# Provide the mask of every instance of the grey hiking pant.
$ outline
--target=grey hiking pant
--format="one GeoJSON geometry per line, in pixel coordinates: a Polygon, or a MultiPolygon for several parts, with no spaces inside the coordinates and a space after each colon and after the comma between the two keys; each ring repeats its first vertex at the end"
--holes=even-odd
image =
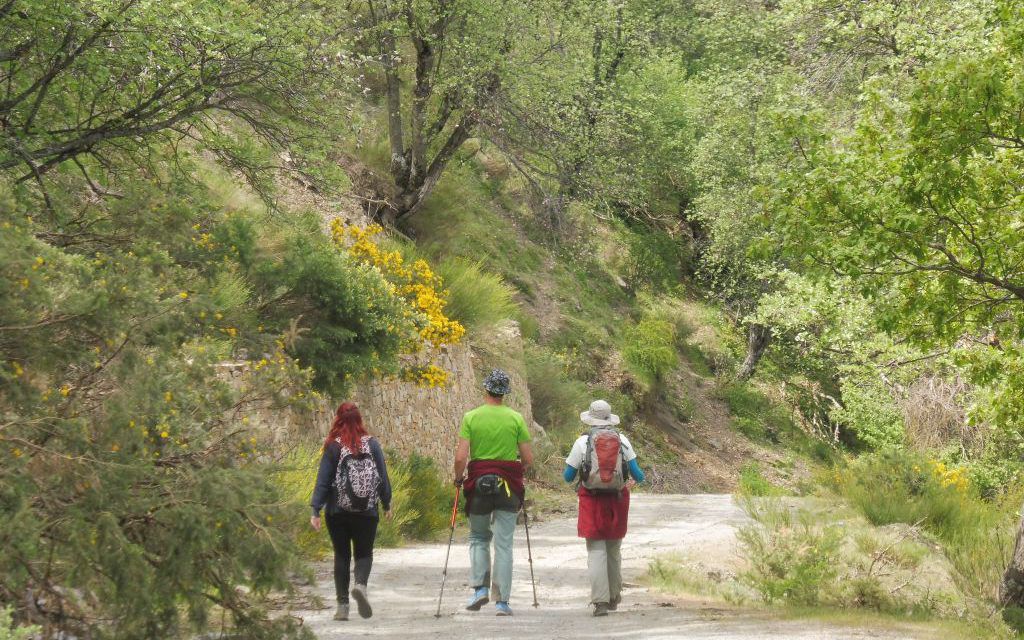
{"type": "Polygon", "coordinates": [[[591,586],[591,603],[617,603],[621,601],[622,580],[621,575],[621,539],[615,540],[606,540],[586,539],[588,555],[588,570],[591,586]]]}
{"type": "Polygon", "coordinates": [[[489,586],[492,582],[498,593],[491,593],[491,601],[508,602],[511,590],[513,558],[513,536],[516,526],[517,512],[496,509],[490,513],[479,515],[471,513],[468,516],[470,527],[469,539],[470,545],[471,570],[470,583],[472,587],[489,586]],[[491,555],[490,550],[492,539],[494,544],[494,571],[493,582],[491,576],[491,555]]]}

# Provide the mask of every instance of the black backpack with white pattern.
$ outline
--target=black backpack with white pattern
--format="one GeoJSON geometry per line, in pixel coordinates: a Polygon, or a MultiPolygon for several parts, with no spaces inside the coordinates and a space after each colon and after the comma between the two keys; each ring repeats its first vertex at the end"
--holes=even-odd
{"type": "Polygon", "coordinates": [[[357,513],[366,512],[376,508],[381,482],[380,474],[369,446],[369,436],[363,436],[360,441],[359,452],[354,452],[339,441],[341,452],[336,472],[334,483],[338,498],[338,505],[344,512],[357,513]]]}

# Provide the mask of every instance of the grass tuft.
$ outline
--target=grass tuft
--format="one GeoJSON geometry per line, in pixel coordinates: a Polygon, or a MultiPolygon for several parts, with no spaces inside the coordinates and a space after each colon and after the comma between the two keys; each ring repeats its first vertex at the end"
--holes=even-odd
{"type": "Polygon", "coordinates": [[[470,331],[477,331],[517,315],[517,306],[514,300],[515,291],[498,275],[488,272],[482,267],[481,263],[459,258],[448,258],[437,264],[435,268],[442,279],[444,288],[449,292],[446,313],[462,322],[470,331]]]}

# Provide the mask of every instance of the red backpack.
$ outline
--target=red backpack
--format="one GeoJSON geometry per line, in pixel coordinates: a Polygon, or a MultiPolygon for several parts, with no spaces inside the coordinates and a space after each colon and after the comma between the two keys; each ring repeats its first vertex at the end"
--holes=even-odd
{"type": "Polygon", "coordinates": [[[592,492],[599,493],[617,493],[623,489],[626,483],[626,467],[621,439],[618,431],[609,427],[595,427],[589,431],[586,448],[581,470],[581,485],[592,492]]]}

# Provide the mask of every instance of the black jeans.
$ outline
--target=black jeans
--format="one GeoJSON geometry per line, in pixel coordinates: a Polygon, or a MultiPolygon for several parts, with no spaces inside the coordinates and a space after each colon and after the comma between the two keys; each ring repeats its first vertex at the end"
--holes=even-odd
{"type": "Polygon", "coordinates": [[[342,513],[326,514],[326,524],[334,551],[334,573],[337,602],[348,603],[350,578],[349,573],[350,564],[353,554],[355,559],[354,573],[356,584],[366,584],[372,567],[373,549],[379,517],[342,513]]]}

